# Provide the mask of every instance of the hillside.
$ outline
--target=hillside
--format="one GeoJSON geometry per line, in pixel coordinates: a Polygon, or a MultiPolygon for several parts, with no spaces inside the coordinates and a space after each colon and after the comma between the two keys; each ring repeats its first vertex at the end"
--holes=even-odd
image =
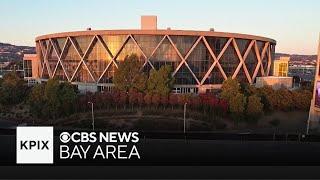
{"type": "Polygon", "coordinates": [[[22,60],[23,56],[23,54],[30,54],[35,53],[35,47],[25,46],[18,46],[6,43],[1,43],[0,41],[0,62],[13,61],[17,61],[22,60]]]}
{"type": "Polygon", "coordinates": [[[275,54],[276,58],[280,57],[281,56],[290,56],[290,65],[314,65],[315,67],[316,63],[317,55],[305,55],[293,54],[277,53],[275,54]]]}

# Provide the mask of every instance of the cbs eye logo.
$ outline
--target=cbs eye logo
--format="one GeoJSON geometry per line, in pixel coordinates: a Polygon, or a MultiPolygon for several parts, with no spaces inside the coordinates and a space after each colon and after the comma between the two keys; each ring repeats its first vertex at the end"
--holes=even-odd
{"type": "Polygon", "coordinates": [[[60,141],[63,143],[68,143],[70,141],[71,137],[69,133],[67,132],[62,132],[60,135],[60,141]]]}

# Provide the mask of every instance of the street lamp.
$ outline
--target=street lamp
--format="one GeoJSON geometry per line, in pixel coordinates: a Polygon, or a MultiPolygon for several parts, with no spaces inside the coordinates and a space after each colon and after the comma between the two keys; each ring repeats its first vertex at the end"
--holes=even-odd
{"type": "Polygon", "coordinates": [[[94,106],[93,102],[88,102],[88,104],[91,104],[92,120],[92,127],[94,131],[94,106]]]}
{"type": "Polygon", "coordinates": [[[184,103],[184,133],[186,133],[186,109],[187,103],[184,103]]]}

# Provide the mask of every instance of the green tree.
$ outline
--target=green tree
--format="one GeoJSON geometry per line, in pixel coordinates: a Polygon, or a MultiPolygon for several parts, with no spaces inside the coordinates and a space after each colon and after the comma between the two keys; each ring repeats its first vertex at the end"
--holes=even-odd
{"type": "Polygon", "coordinates": [[[75,103],[77,99],[77,95],[76,92],[71,84],[66,82],[61,83],[56,79],[49,79],[46,84],[39,84],[34,86],[31,91],[28,98],[28,105],[29,103],[31,113],[36,117],[41,118],[49,118],[56,119],[57,117],[66,116],[74,113],[75,107],[75,103]]]}
{"type": "Polygon", "coordinates": [[[239,93],[241,89],[240,84],[237,79],[232,79],[230,76],[228,79],[223,82],[221,90],[221,97],[226,100],[229,104],[233,104],[231,103],[230,103],[235,96],[239,93]]]}
{"type": "Polygon", "coordinates": [[[11,72],[6,74],[5,74],[2,81],[0,89],[0,103],[1,103],[5,105],[12,105],[17,104],[23,101],[24,101],[26,93],[26,88],[24,85],[24,81],[15,73],[17,72],[11,72]]]}
{"type": "Polygon", "coordinates": [[[294,106],[294,101],[293,96],[291,91],[285,88],[282,88],[276,91],[277,97],[277,101],[278,109],[281,110],[286,111],[293,110],[295,105],[294,106]]]}
{"type": "Polygon", "coordinates": [[[248,97],[248,99],[246,113],[249,118],[257,118],[263,114],[263,104],[261,102],[261,98],[256,95],[252,95],[248,97]]]}
{"type": "Polygon", "coordinates": [[[238,92],[232,99],[232,103],[229,104],[229,108],[232,116],[234,120],[241,120],[243,118],[245,109],[246,102],[246,98],[243,94],[238,92]]]}
{"type": "Polygon", "coordinates": [[[309,110],[312,97],[312,91],[308,90],[297,90],[293,91],[293,98],[295,106],[296,109],[301,110],[309,110]]]}
{"type": "Polygon", "coordinates": [[[147,84],[147,89],[149,93],[155,94],[163,96],[168,96],[172,88],[174,81],[174,80],[172,77],[172,67],[168,65],[164,65],[166,66],[162,66],[159,70],[152,69],[150,72],[150,73],[147,84]]]}
{"type": "Polygon", "coordinates": [[[44,117],[44,111],[46,104],[44,96],[44,85],[42,84],[38,84],[34,86],[29,94],[28,99],[28,103],[30,108],[30,112],[35,116],[38,118],[44,117]]]}
{"type": "Polygon", "coordinates": [[[44,95],[48,108],[48,112],[50,112],[49,116],[54,119],[59,115],[59,109],[61,106],[61,100],[59,96],[59,86],[60,88],[59,81],[56,79],[49,79],[46,84],[44,91],[44,95]]]}
{"type": "Polygon", "coordinates": [[[69,82],[65,82],[60,84],[58,95],[60,102],[61,107],[59,108],[62,115],[69,115],[73,113],[74,111],[75,103],[77,96],[76,92],[75,92],[73,87],[69,82]]]}
{"type": "Polygon", "coordinates": [[[113,82],[116,88],[120,90],[120,91],[129,92],[130,89],[136,89],[139,91],[143,91],[146,89],[146,85],[147,77],[144,73],[140,71],[142,64],[139,60],[138,56],[135,54],[131,54],[130,56],[126,56],[124,60],[119,63],[118,69],[116,69],[113,79],[113,82]]]}

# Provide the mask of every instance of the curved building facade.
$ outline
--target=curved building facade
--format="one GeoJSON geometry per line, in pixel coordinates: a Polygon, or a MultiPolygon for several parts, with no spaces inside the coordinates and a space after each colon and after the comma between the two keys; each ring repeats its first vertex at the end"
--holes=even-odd
{"type": "Polygon", "coordinates": [[[43,81],[55,77],[63,81],[68,81],[79,86],[88,86],[97,87],[97,89],[112,88],[112,79],[119,62],[124,60],[125,57],[133,53],[137,54],[142,64],[141,70],[147,72],[152,69],[158,69],[164,65],[170,65],[174,68],[173,75],[175,78],[175,87],[174,91],[178,93],[195,93],[208,91],[208,90],[220,88],[223,81],[229,77],[236,78],[243,82],[254,83],[256,76],[266,76],[270,75],[275,52],[276,41],[268,38],[250,35],[209,31],[155,30],[146,30],[92,30],[51,34],[37,37],[36,42],[37,55],[40,61],[39,66],[39,78],[43,81]]]}

